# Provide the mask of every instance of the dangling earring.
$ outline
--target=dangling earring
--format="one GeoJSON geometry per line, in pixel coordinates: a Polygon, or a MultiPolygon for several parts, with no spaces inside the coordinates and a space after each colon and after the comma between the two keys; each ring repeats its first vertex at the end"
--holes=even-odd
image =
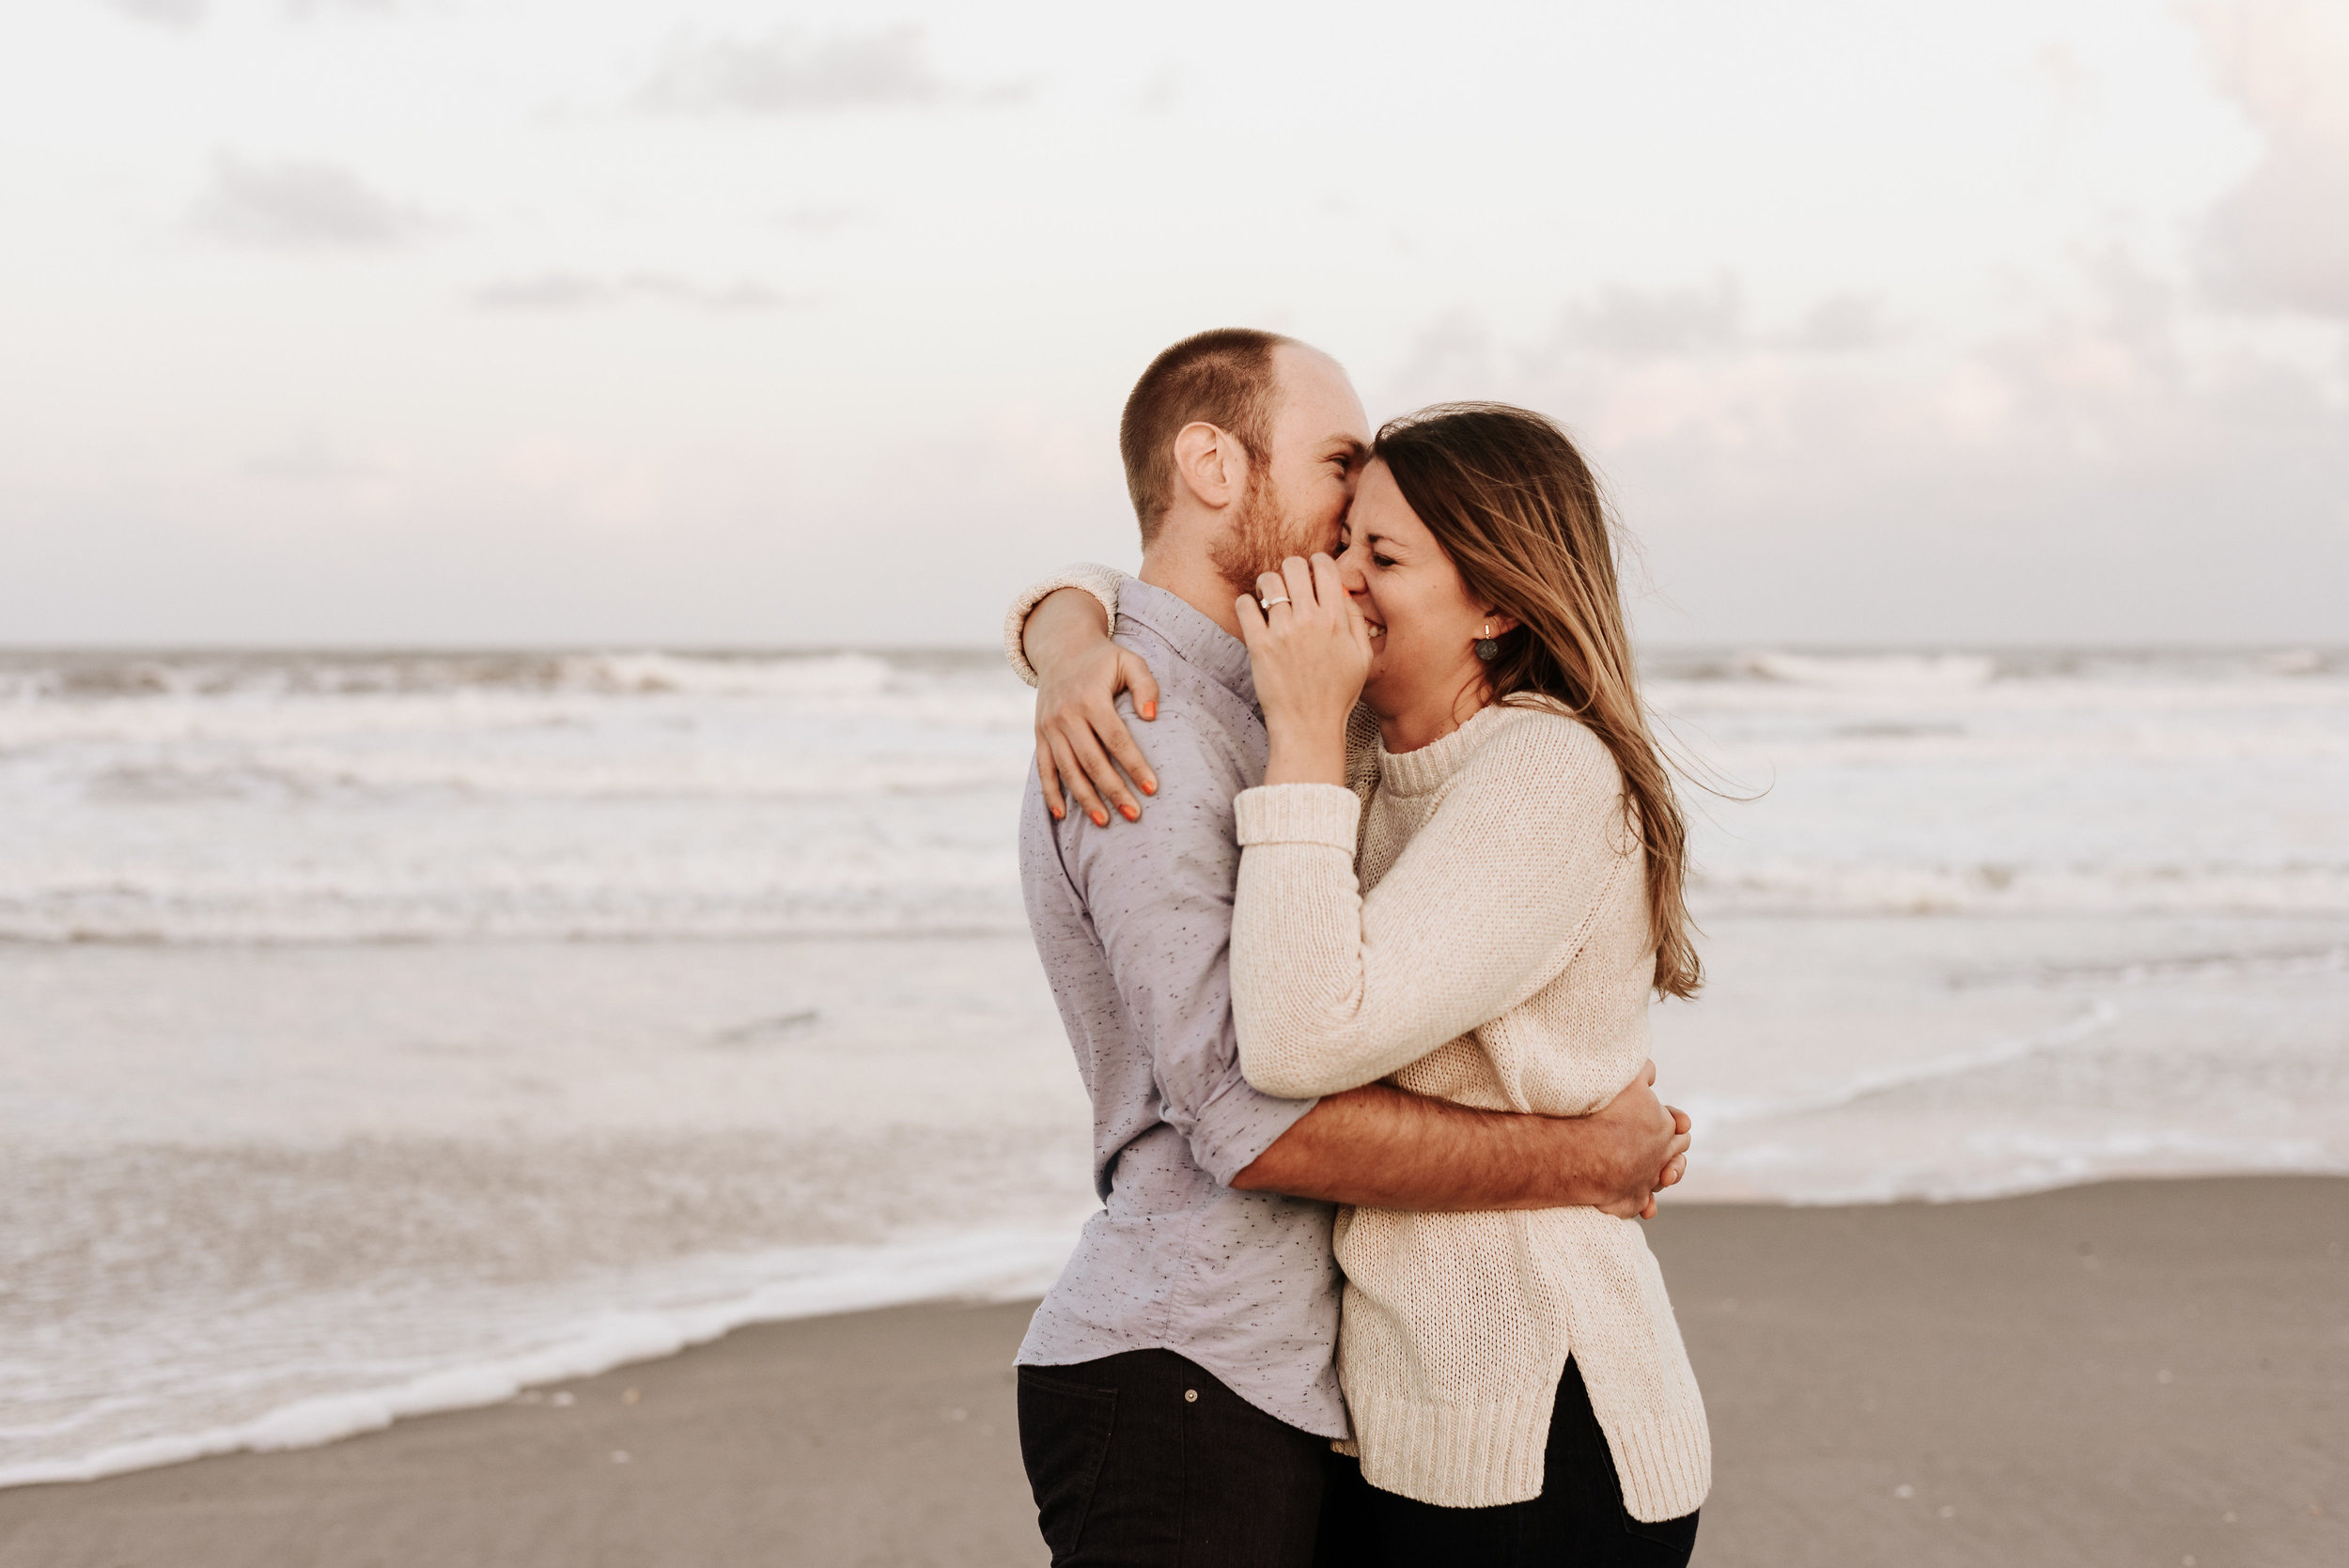
{"type": "Polygon", "coordinates": [[[1491,634],[1492,629],[1491,624],[1488,620],[1483,627],[1484,635],[1473,644],[1473,650],[1478,660],[1489,662],[1497,657],[1500,650],[1500,644],[1491,634]]]}

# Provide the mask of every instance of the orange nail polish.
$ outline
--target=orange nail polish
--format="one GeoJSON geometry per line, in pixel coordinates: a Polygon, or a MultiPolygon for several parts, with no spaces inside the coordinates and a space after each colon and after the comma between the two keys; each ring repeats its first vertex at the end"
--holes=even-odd
{"type": "Polygon", "coordinates": [[[1155,721],[1155,703],[1149,703],[1144,705],[1142,710],[1142,715],[1145,721],[1155,721]]]}
{"type": "Polygon", "coordinates": [[[1153,780],[1142,782],[1141,786],[1147,795],[1155,796],[1157,789],[1157,783],[1153,780]]]}
{"type": "Polygon", "coordinates": [[[1130,806],[1121,807],[1121,812],[1128,821],[1138,820],[1140,813],[1137,808],[1130,806]]]}
{"type": "Polygon", "coordinates": [[[1105,813],[1097,813],[1092,815],[1092,819],[1097,827],[1106,827],[1109,818],[1105,813]]]}

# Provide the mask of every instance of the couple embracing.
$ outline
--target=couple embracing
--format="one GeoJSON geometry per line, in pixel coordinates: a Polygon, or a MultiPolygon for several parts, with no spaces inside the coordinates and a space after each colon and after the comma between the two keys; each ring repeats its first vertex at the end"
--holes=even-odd
{"type": "Polygon", "coordinates": [[[1710,1481],[1706,1420],[1659,1272],[1637,1223],[1685,1168],[1688,1121],[1656,1099],[1646,1042],[1650,997],[1692,994],[1700,979],[1682,893],[1684,823],[1640,702],[1600,489],[1569,439],[1541,415],[1493,403],[1438,406],[1372,431],[1346,374],[1325,354],[1273,334],[1227,329],[1185,339],[1154,361],[1128,400],[1120,442],[1144,548],[1140,577],[1078,567],[1022,595],[1005,628],[1013,665],[1038,685],[1038,770],[1021,818],[1022,874],[1031,925],[1093,1103],[1097,1212],[1018,1354],[1020,1444],[1054,1564],[1683,1564],[1710,1481]]]}

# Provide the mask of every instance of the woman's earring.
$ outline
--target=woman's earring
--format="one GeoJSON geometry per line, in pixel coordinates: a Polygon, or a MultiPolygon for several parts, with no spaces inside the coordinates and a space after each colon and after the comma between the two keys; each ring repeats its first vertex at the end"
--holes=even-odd
{"type": "Polygon", "coordinates": [[[1474,643],[1473,650],[1478,660],[1489,662],[1497,657],[1500,650],[1499,642],[1491,636],[1491,625],[1488,621],[1484,628],[1485,635],[1474,643]]]}

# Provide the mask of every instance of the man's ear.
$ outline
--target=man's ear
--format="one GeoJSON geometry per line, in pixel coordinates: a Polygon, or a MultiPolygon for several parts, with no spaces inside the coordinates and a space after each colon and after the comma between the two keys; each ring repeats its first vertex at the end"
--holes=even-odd
{"type": "Polygon", "coordinates": [[[1242,495],[1246,480],[1246,458],[1235,438],[1212,424],[1195,421],[1184,427],[1174,438],[1174,468],[1178,479],[1202,505],[1218,511],[1231,505],[1242,495]]]}

